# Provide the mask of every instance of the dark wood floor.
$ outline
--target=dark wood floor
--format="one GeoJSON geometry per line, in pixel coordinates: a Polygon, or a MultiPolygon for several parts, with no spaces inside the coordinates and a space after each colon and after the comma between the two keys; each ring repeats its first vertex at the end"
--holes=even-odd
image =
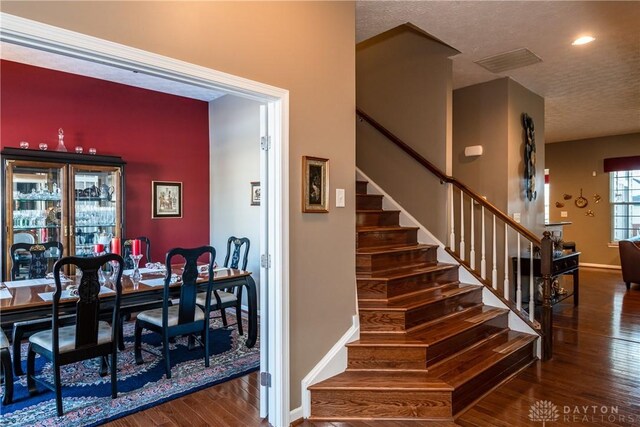
{"type": "MultiPolygon", "coordinates": [[[[581,273],[581,306],[574,309],[571,299],[555,307],[555,350],[553,360],[544,363],[538,362],[526,369],[479,401],[457,419],[457,424],[464,426],[535,426],[543,423],[529,420],[530,407],[540,400],[549,401],[558,408],[559,418],[549,425],[564,425],[625,426],[640,425],[640,286],[634,285],[628,293],[618,271],[590,269],[582,268],[581,273]],[[564,414],[566,408],[572,414],[564,414]]],[[[259,418],[259,395],[257,375],[253,374],[175,400],[110,423],[109,426],[225,426],[232,427],[269,425],[259,418]]],[[[299,425],[306,427],[350,426],[355,427],[378,426],[392,427],[426,425],[413,422],[385,422],[331,423],[305,421],[299,425]]],[[[440,423],[431,426],[444,426],[448,424],[440,423]]]]}

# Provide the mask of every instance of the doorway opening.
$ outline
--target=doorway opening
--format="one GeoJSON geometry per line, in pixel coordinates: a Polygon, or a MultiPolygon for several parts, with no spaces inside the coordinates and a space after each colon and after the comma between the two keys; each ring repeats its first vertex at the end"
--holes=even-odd
{"type": "MultiPolygon", "coordinates": [[[[152,53],[2,13],[1,18],[0,36],[3,46],[3,59],[11,48],[24,53],[24,58],[53,57],[60,63],[70,67],[73,73],[96,77],[89,70],[104,69],[112,75],[120,74],[130,78],[144,77],[144,84],[160,86],[140,86],[148,89],[188,96],[185,92],[175,93],[171,90],[188,91],[192,97],[217,95],[207,99],[210,111],[215,108],[216,99],[228,96],[255,103],[258,107],[259,139],[255,142],[259,155],[259,176],[244,184],[248,187],[253,182],[260,182],[260,196],[258,238],[260,244],[253,246],[259,256],[261,347],[261,375],[270,386],[261,387],[261,415],[268,418],[269,423],[277,427],[289,424],[289,396],[288,251],[288,91],[264,84],[152,53]]],[[[211,244],[217,243],[216,224],[211,222],[211,244]]],[[[237,192],[246,194],[247,204],[251,203],[249,189],[236,188],[237,192]]],[[[216,248],[221,255],[226,251],[218,242],[216,248]]],[[[209,200],[210,209],[215,210],[214,197],[209,200]]],[[[214,177],[214,171],[210,170],[210,178],[214,177]]],[[[26,59],[17,62],[29,63],[26,59]]],[[[123,84],[136,85],[129,81],[123,84]]],[[[217,219],[213,214],[211,220],[217,219]]]]}

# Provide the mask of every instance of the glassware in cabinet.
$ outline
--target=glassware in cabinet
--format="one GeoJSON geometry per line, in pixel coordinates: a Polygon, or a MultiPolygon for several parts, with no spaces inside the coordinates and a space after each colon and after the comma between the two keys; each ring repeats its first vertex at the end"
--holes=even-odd
{"type": "Polygon", "coordinates": [[[112,237],[121,237],[122,219],[121,170],[117,167],[74,165],[71,168],[71,225],[73,236],[71,252],[78,256],[89,256],[93,254],[94,244],[101,243],[108,248],[112,237]]]}
{"type": "MultiPolygon", "coordinates": [[[[67,180],[66,165],[54,163],[37,163],[26,161],[8,161],[5,170],[6,188],[5,206],[6,224],[4,241],[6,245],[6,266],[5,271],[10,271],[12,263],[10,251],[14,243],[40,244],[50,242],[64,242],[64,231],[68,230],[65,210],[67,205],[66,196],[64,190],[67,180]]],[[[15,253],[15,260],[18,264],[18,274],[16,278],[26,278],[30,256],[29,252],[21,250],[15,253]]],[[[44,252],[50,268],[61,254],[57,254],[57,248],[53,248],[44,252]]]]}

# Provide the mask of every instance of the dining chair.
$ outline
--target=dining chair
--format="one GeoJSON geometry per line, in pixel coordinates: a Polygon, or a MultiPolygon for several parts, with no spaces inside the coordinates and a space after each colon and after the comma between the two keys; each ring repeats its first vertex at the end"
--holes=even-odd
{"type": "Polygon", "coordinates": [[[13,377],[11,357],[9,349],[9,342],[3,330],[0,327],[0,366],[4,383],[4,394],[2,402],[5,405],[12,403],[13,397],[13,377]]]}
{"type": "Polygon", "coordinates": [[[135,325],[135,358],[138,365],[143,364],[141,341],[143,328],[160,334],[162,338],[166,377],[171,379],[171,372],[169,344],[170,339],[179,336],[200,334],[201,342],[204,348],[205,367],[209,367],[209,321],[211,290],[213,282],[213,268],[216,252],[214,248],[209,245],[191,249],[173,248],[167,252],[165,261],[167,271],[164,282],[163,307],[144,311],[138,313],[135,325]],[[179,304],[170,306],[170,287],[172,283],[172,265],[177,258],[183,258],[184,264],[181,279],[179,304]],[[200,257],[209,254],[208,267],[208,279],[206,283],[197,284],[199,272],[197,262],[200,257]],[[200,286],[206,286],[206,303],[202,308],[196,305],[196,297],[200,286]]]}
{"type": "Polygon", "coordinates": [[[55,262],[53,271],[56,289],[53,295],[52,318],[52,329],[38,332],[29,337],[27,360],[27,384],[30,394],[36,393],[36,381],[55,392],[57,415],[62,416],[63,412],[60,367],[78,361],[100,357],[104,360],[111,355],[111,398],[117,398],[117,347],[120,317],[119,312],[122,289],[121,279],[124,261],[121,256],[116,254],[108,254],[92,258],[74,257],[65,257],[55,262]],[[75,325],[60,327],[59,322],[60,301],[62,297],[63,287],[61,280],[61,269],[67,265],[73,265],[83,273],[77,289],[72,290],[71,296],[77,296],[75,319],[75,325]],[[113,284],[115,295],[112,310],[112,324],[99,320],[101,302],[99,296],[101,288],[97,272],[105,264],[112,261],[118,263],[118,273],[113,284]],[[54,378],[53,385],[35,378],[35,359],[36,353],[52,362],[54,378]]]}
{"type": "Polygon", "coordinates": [[[132,251],[132,240],[140,240],[144,245],[144,249],[143,254],[145,258],[145,263],[152,263],[150,255],[151,252],[150,239],[144,236],[140,236],[140,237],[125,239],[122,246],[122,252],[125,263],[125,269],[133,269],[134,267],[133,261],[130,256],[132,251]]]}
{"type": "MultiPolygon", "coordinates": [[[[221,316],[224,327],[229,327],[226,316],[226,308],[235,307],[237,324],[239,334],[243,336],[242,315],[241,305],[242,303],[242,286],[235,287],[213,292],[212,298],[210,302],[212,311],[221,310],[221,316]]],[[[227,251],[223,265],[227,268],[246,270],[250,245],[250,240],[244,237],[240,238],[231,235],[227,242],[227,251]],[[240,265],[241,252],[242,254],[242,262],[240,265]],[[244,245],[244,252],[241,251],[244,245]]],[[[199,306],[204,306],[206,297],[204,293],[200,293],[196,301],[199,306]]]]}
{"type": "Polygon", "coordinates": [[[11,270],[11,279],[16,280],[20,275],[20,267],[27,265],[28,269],[27,278],[29,279],[44,278],[47,273],[49,260],[58,260],[62,257],[63,251],[63,245],[59,242],[54,241],[39,244],[21,243],[15,243],[10,247],[10,251],[12,263],[11,270]]]}

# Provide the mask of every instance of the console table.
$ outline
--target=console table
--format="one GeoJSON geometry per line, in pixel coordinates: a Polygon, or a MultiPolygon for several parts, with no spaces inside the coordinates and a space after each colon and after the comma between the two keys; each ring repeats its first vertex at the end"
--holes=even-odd
{"type": "MultiPolygon", "coordinates": [[[[578,306],[579,302],[579,258],[580,252],[569,252],[557,257],[553,258],[551,272],[551,276],[554,277],[570,273],[573,277],[573,292],[561,296],[552,300],[553,305],[573,295],[574,302],[574,306],[578,306]]],[[[528,276],[530,272],[530,258],[520,257],[521,264],[520,271],[521,275],[528,276]]],[[[541,270],[541,258],[533,258],[533,277],[542,277],[541,270]]],[[[514,283],[517,283],[517,257],[512,257],[514,283]]]]}

